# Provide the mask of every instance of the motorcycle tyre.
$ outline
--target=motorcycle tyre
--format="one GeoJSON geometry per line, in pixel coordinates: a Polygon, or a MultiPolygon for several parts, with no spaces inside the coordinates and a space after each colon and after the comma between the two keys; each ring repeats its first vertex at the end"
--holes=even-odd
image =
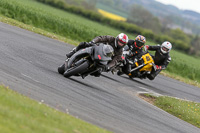
{"type": "Polygon", "coordinates": [[[62,65],[58,67],[58,72],[59,74],[63,74],[65,71],[65,64],[62,65]]]}
{"type": "Polygon", "coordinates": [[[75,75],[79,73],[79,72],[83,72],[85,70],[89,67],[89,63],[90,62],[86,61],[84,62],[80,65],[69,71],[65,71],[64,73],[64,77],[68,78],[69,77],[73,75],[75,75]]]}

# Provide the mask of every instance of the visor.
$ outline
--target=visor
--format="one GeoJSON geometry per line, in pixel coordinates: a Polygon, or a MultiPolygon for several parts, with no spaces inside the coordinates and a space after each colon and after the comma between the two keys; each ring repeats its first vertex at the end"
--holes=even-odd
{"type": "Polygon", "coordinates": [[[141,42],[137,41],[136,44],[138,47],[142,47],[144,44],[145,43],[141,42]]]}
{"type": "Polygon", "coordinates": [[[103,51],[104,55],[108,57],[111,57],[115,54],[113,53],[114,51],[112,47],[108,45],[104,45],[103,47],[103,51]]]}
{"type": "Polygon", "coordinates": [[[168,48],[164,47],[162,47],[162,50],[168,52],[170,50],[168,48]]]}
{"type": "Polygon", "coordinates": [[[125,44],[119,41],[118,42],[119,47],[120,46],[124,46],[125,44]]]}
{"type": "Polygon", "coordinates": [[[113,52],[109,52],[111,53],[107,53],[107,57],[112,57],[114,55],[113,52]]]}

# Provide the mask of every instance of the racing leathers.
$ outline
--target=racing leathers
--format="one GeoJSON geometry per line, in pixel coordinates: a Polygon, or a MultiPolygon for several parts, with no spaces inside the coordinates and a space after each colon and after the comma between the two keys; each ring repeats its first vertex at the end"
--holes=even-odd
{"type": "Polygon", "coordinates": [[[143,53],[143,49],[138,47],[135,45],[134,46],[135,40],[132,40],[130,39],[124,49],[127,50],[129,50],[132,57],[133,55],[136,59],[136,57],[141,57],[143,53]]]}
{"type": "Polygon", "coordinates": [[[154,68],[149,76],[148,74],[147,76],[150,80],[154,80],[154,79],[162,70],[167,68],[168,65],[171,60],[171,58],[169,54],[169,52],[165,54],[164,55],[161,51],[161,46],[147,46],[149,45],[145,46],[149,48],[146,48],[151,51],[156,51],[154,56],[153,57],[155,63],[157,67],[157,69],[155,72],[154,68]]]}
{"type": "Polygon", "coordinates": [[[113,69],[118,63],[122,61],[122,58],[121,58],[123,50],[123,46],[122,48],[115,47],[115,40],[116,38],[112,36],[108,35],[104,36],[99,36],[93,39],[92,41],[95,43],[104,43],[112,46],[114,50],[114,57],[113,55],[112,59],[113,60],[108,63],[108,67],[109,69],[113,69]]]}
{"type": "MultiPolygon", "coordinates": [[[[135,45],[134,46],[135,40],[132,40],[130,38],[127,44],[124,48],[124,51],[129,51],[129,57],[127,57],[133,61],[136,59],[139,59],[144,53],[143,49],[138,47],[135,45]]],[[[135,67],[131,65],[132,64],[127,63],[125,64],[124,65],[122,69],[123,69],[122,71],[127,74],[130,73],[132,67],[135,67]]]]}
{"type": "MultiPolygon", "coordinates": [[[[121,58],[123,50],[123,46],[122,48],[115,47],[115,42],[116,38],[112,36],[108,35],[104,35],[106,36],[99,36],[95,37],[92,41],[88,43],[89,42],[82,42],[69,53],[66,56],[69,58],[77,51],[84,48],[92,46],[97,44],[98,46],[98,43],[102,43],[107,44],[112,46],[114,50],[114,56],[113,56],[111,61],[108,64],[106,70],[103,71],[108,71],[113,69],[121,60],[122,62],[122,58],[121,58]]],[[[100,72],[96,72],[94,76],[100,76],[100,72]]]]}

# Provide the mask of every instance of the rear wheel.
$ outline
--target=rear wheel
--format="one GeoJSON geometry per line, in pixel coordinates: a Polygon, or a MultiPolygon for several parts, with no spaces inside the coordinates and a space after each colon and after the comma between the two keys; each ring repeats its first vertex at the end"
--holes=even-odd
{"type": "Polygon", "coordinates": [[[64,72],[64,77],[68,78],[69,77],[73,75],[75,75],[79,73],[84,72],[89,66],[89,62],[88,61],[84,61],[83,63],[77,66],[72,67],[68,69],[68,70],[64,72]]]}

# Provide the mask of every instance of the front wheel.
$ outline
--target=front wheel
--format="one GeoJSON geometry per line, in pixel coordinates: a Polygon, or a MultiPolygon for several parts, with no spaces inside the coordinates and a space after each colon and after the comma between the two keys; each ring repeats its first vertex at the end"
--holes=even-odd
{"type": "Polygon", "coordinates": [[[84,61],[83,63],[77,66],[75,66],[71,68],[70,68],[64,72],[64,77],[68,78],[69,77],[73,75],[75,75],[79,73],[84,72],[86,69],[87,71],[87,69],[89,66],[89,62],[88,61],[84,61]]]}
{"type": "Polygon", "coordinates": [[[59,74],[63,74],[65,71],[65,64],[62,65],[58,67],[58,72],[59,74]]]}

